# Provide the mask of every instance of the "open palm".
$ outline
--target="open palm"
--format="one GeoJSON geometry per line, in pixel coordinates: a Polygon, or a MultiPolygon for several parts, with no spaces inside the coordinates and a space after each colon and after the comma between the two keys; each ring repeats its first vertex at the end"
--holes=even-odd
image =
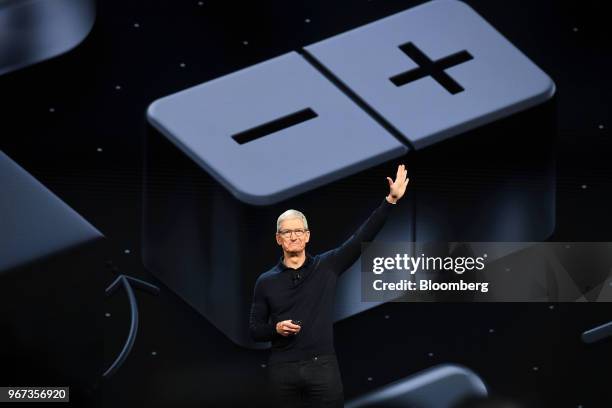
{"type": "Polygon", "coordinates": [[[407,170],[405,169],[405,165],[398,165],[395,182],[388,176],[387,179],[389,184],[390,192],[390,196],[393,201],[399,200],[404,194],[406,190],[409,180],[407,176],[407,170]]]}

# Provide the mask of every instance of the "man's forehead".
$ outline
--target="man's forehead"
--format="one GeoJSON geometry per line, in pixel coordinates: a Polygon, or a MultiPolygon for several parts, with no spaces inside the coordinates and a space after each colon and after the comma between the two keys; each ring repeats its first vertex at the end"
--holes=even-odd
{"type": "Polygon", "coordinates": [[[280,225],[282,230],[282,228],[290,228],[305,227],[301,218],[289,218],[289,219],[282,220],[280,225]]]}

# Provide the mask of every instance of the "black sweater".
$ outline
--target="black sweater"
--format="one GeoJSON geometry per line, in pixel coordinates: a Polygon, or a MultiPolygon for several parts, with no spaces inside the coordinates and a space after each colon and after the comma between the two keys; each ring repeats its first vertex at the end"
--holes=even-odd
{"type": "Polygon", "coordinates": [[[296,270],[287,266],[282,262],[282,256],[275,267],[259,276],[255,284],[253,300],[250,313],[250,334],[255,341],[272,341],[272,346],[269,358],[269,363],[307,359],[315,355],[335,353],[333,342],[333,321],[334,295],[338,277],[361,256],[361,242],[372,241],[384,224],[390,209],[395,205],[384,200],[351,237],[339,247],[314,256],[306,252],[306,262],[296,270]],[[299,333],[285,337],[276,332],[276,323],[288,319],[303,321],[299,333]]]}

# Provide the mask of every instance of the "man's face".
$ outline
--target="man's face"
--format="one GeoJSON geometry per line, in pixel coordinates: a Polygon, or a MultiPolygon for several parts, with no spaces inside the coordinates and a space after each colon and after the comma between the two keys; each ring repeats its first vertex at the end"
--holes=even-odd
{"type": "MultiPolygon", "coordinates": [[[[294,232],[290,233],[286,236],[284,236],[280,233],[276,232],[276,239],[278,244],[282,247],[285,252],[298,253],[304,250],[310,237],[310,231],[306,231],[300,236],[294,232]]],[[[299,218],[291,218],[282,221],[280,227],[280,231],[304,229],[305,228],[301,219],[299,218]]]]}

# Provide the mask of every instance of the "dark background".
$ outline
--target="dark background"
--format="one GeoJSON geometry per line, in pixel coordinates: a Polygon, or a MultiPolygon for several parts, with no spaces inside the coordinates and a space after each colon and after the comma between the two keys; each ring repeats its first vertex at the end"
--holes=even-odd
{"type": "MultiPolygon", "coordinates": [[[[141,314],[140,329],[133,351],[119,371],[95,390],[92,398],[110,405],[115,401],[145,401],[147,405],[198,402],[203,406],[254,406],[265,382],[266,351],[242,350],[143,269],[140,256],[142,162],[141,145],[145,130],[145,109],[153,100],[414,6],[418,1],[383,0],[286,2],[184,1],[128,1],[107,0],[98,2],[98,16],[92,32],[75,50],[56,58],[0,77],[1,149],[104,233],[113,249],[110,258],[123,272],[163,286],[159,296],[137,293],[141,314]]],[[[580,332],[612,319],[610,304],[429,304],[389,303],[335,324],[335,339],[347,400],[438,363],[455,362],[477,371],[494,393],[531,406],[612,407],[610,388],[611,339],[590,346],[580,342],[580,332]]],[[[603,1],[480,1],[467,2],[555,80],[557,87],[557,129],[558,133],[556,230],[550,241],[612,241],[611,219],[612,189],[610,77],[612,70],[609,17],[603,10],[603,1]]],[[[128,306],[124,294],[105,300],[105,358],[109,365],[121,348],[127,332],[128,306]]],[[[115,278],[109,271],[108,284],[115,278]]]]}

